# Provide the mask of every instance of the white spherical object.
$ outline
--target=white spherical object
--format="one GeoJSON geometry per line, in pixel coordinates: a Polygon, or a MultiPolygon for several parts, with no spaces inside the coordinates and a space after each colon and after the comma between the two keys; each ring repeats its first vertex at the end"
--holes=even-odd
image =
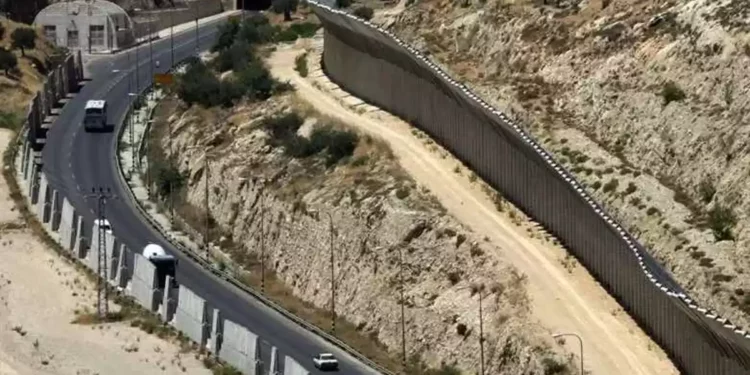
{"type": "Polygon", "coordinates": [[[156,244],[149,244],[144,248],[143,253],[143,255],[147,258],[149,259],[153,257],[163,256],[167,255],[164,249],[160,246],[156,244]]]}

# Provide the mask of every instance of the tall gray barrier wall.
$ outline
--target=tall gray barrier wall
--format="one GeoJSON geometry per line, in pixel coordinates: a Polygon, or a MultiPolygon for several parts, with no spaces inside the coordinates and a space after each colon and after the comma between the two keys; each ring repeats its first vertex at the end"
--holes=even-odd
{"type": "Polygon", "coordinates": [[[293,359],[291,357],[285,356],[284,361],[284,375],[309,375],[309,372],[297,362],[293,359]]]}
{"type": "Polygon", "coordinates": [[[141,305],[150,311],[156,311],[158,302],[156,298],[157,294],[156,287],[157,278],[155,266],[146,258],[138,253],[134,253],[134,258],[133,271],[129,287],[129,294],[141,305]]]}
{"type": "Polygon", "coordinates": [[[218,357],[246,374],[255,375],[257,371],[257,359],[259,356],[259,337],[245,328],[229,320],[224,320],[222,341],[218,357]]]}
{"type": "Polygon", "coordinates": [[[174,320],[175,327],[186,334],[189,338],[198,343],[201,348],[205,347],[208,334],[207,325],[207,310],[206,301],[184,286],[180,286],[179,290],[178,299],[174,320]]]}
{"type": "Polygon", "coordinates": [[[750,351],[747,332],[709,311],[696,305],[642,247],[585,192],[582,186],[530,137],[505,116],[442,71],[433,63],[387,31],[313,1],[313,9],[324,25],[325,34],[322,66],[331,80],[361,98],[405,119],[429,134],[468,165],[509,200],[543,225],[561,241],[664,349],[683,372],[690,374],[748,374],[750,370],[750,351]]]}

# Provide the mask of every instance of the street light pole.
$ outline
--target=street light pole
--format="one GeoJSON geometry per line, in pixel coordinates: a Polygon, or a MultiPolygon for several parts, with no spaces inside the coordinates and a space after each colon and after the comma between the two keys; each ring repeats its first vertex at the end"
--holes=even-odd
{"type": "MultiPolygon", "coordinates": [[[[150,76],[151,74],[150,80],[154,80],[154,70],[153,51],[152,42],[153,38],[152,31],[152,23],[150,20],[148,28],[149,34],[149,54],[150,76]]],[[[154,91],[152,87],[151,94],[151,98],[153,101],[154,95],[154,91]]]]}
{"type": "Polygon", "coordinates": [[[264,210],[265,212],[264,203],[264,194],[265,181],[261,179],[261,183],[264,185],[260,192],[260,196],[259,196],[261,208],[260,217],[260,235],[261,257],[261,293],[265,293],[265,260],[264,221],[264,210]]]}
{"type": "Polygon", "coordinates": [[[482,309],[483,291],[484,288],[482,287],[479,292],[479,314],[480,320],[479,324],[480,330],[480,367],[481,375],[485,374],[484,346],[483,345],[484,341],[483,334],[483,313],[482,309]]]}
{"type": "Polygon", "coordinates": [[[403,253],[401,247],[397,245],[399,253],[400,273],[400,288],[401,322],[402,346],[402,365],[405,372],[406,372],[406,367],[407,359],[406,361],[405,326],[405,311],[404,302],[405,304],[404,295],[404,284],[403,269],[404,271],[403,262],[403,253]]]}
{"type": "Polygon", "coordinates": [[[194,3],[195,9],[195,27],[196,33],[195,48],[196,58],[199,54],[199,21],[198,12],[198,8],[194,3]]]}
{"type": "Polygon", "coordinates": [[[559,333],[551,335],[554,338],[558,338],[566,336],[573,336],[577,338],[579,342],[580,352],[580,371],[581,375],[584,375],[584,362],[583,341],[581,337],[577,334],[575,333],[559,333]]]}
{"type": "Polygon", "coordinates": [[[332,328],[331,331],[334,336],[335,334],[335,323],[336,319],[335,300],[335,288],[334,249],[334,229],[332,216],[329,212],[325,212],[329,218],[330,228],[330,250],[331,272],[331,324],[332,328]]]}
{"type": "MultiPolygon", "coordinates": [[[[483,294],[485,287],[483,284],[478,287],[479,301],[479,328],[480,332],[479,336],[480,350],[480,375],[484,375],[485,373],[484,349],[483,342],[484,344],[483,329],[483,307],[482,305],[484,296],[483,294]]],[[[459,291],[470,287],[463,287],[458,289],[459,291]]],[[[472,292],[473,293],[475,289],[474,286],[471,286],[472,292]]]]}
{"type": "Polygon", "coordinates": [[[204,152],[205,152],[204,157],[205,181],[205,229],[204,242],[206,255],[206,259],[208,262],[210,257],[209,244],[209,220],[210,216],[209,199],[209,174],[208,151],[207,147],[204,152]]]}

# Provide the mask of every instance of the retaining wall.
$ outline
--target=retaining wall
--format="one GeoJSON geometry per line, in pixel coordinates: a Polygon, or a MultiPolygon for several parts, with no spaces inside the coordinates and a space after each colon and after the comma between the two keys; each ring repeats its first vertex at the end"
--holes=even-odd
{"type": "Polygon", "coordinates": [[[473,169],[479,175],[558,238],[664,349],[683,372],[690,374],[747,374],[750,370],[750,349],[747,332],[694,303],[680,287],[620,225],[615,222],[553,158],[506,116],[483,101],[462,84],[455,81],[428,59],[387,31],[311,0],[314,11],[321,20],[325,30],[323,68],[332,81],[359,97],[405,119],[427,133],[473,169]]]}

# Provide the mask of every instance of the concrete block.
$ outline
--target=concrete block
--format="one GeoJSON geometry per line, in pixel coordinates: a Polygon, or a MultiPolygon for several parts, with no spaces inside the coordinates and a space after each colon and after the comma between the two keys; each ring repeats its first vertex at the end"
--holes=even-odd
{"type": "Polygon", "coordinates": [[[46,177],[45,173],[40,173],[38,199],[36,204],[37,206],[37,211],[36,213],[43,225],[49,221],[49,215],[47,214],[51,199],[50,191],[46,177]]]}
{"type": "Polygon", "coordinates": [[[23,181],[28,180],[28,166],[30,158],[30,154],[31,148],[27,137],[24,137],[23,144],[21,148],[21,167],[19,171],[23,181]]]}
{"type": "Polygon", "coordinates": [[[76,213],[74,208],[66,198],[63,198],[59,227],[60,238],[64,249],[71,252],[75,246],[76,216],[76,213]]]}
{"type": "Polygon", "coordinates": [[[39,170],[35,163],[31,168],[29,182],[28,180],[27,190],[32,207],[30,207],[30,210],[34,210],[33,205],[36,205],[39,199],[39,182],[40,184],[39,177],[39,170]]]}
{"type": "Polygon", "coordinates": [[[76,229],[73,235],[74,241],[74,248],[73,250],[75,255],[78,259],[82,259],[86,257],[88,250],[90,239],[86,230],[87,226],[83,217],[78,215],[76,225],[75,223],[76,229]]]}
{"type": "Polygon", "coordinates": [[[179,330],[184,333],[201,347],[205,347],[207,338],[207,308],[205,300],[201,298],[196,294],[184,286],[180,286],[178,298],[178,302],[175,314],[175,327],[179,330]]]}
{"type": "Polygon", "coordinates": [[[115,275],[115,286],[122,288],[126,287],[131,278],[131,269],[132,264],[130,261],[131,257],[130,254],[130,250],[123,244],[121,244],[119,254],[117,261],[117,267],[115,275]]]}
{"type": "Polygon", "coordinates": [[[279,369],[278,351],[277,347],[273,346],[271,348],[271,353],[269,363],[269,368],[268,373],[271,375],[275,375],[280,374],[279,369]]]}
{"type": "Polygon", "coordinates": [[[219,358],[225,361],[245,374],[254,375],[258,373],[258,362],[260,345],[258,336],[251,332],[247,329],[229,320],[224,320],[219,353],[219,358]]]}
{"type": "Polygon", "coordinates": [[[156,311],[157,305],[159,301],[156,300],[156,269],[152,263],[146,258],[139,254],[133,252],[133,272],[129,287],[129,293],[137,302],[150,311],[156,311]]]}
{"type": "Polygon", "coordinates": [[[107,264],[107,281],[113,281],[116,275],[116,269],[118,261],[117,259],[119,250],[118,245],[118,241],[114,235],[107,235],[105,243],[106,248],[107,264]]]}
{"type": "Polygon", "coordinates": [[[160,316],[163,321],[169,323],[172,319],[174,314],[175,300],[175,291],[178,290],[175,286],[174,279],[170,276],[167,275],[165,281],[164,289],[162,295],[162,302],[159,311],[160,316]]]}
{"type": "Polygon", "coordinates": [[[214,308],[211,321],[211,331],[209,341],[207,347],[208,350],[216,355],[219,353],[221,344],[222,328],[222,323],[220,317],[220,310],[214,308]]]}
{"type": "Polygon", "coordinates": [[[297,362],[292,358],[288,356],[285,356],[284,361],[284,375],[309,375],[309,372],[297,362]]]}
{"type": "Polygon", "coordinates": [[[62,213],[62,198],[60,193],[56,190],[52,191],[51,211],[51,215],[49,225],[49,227],[52,231],[57,232],[59,231],[60,224],[62,213]]]}

